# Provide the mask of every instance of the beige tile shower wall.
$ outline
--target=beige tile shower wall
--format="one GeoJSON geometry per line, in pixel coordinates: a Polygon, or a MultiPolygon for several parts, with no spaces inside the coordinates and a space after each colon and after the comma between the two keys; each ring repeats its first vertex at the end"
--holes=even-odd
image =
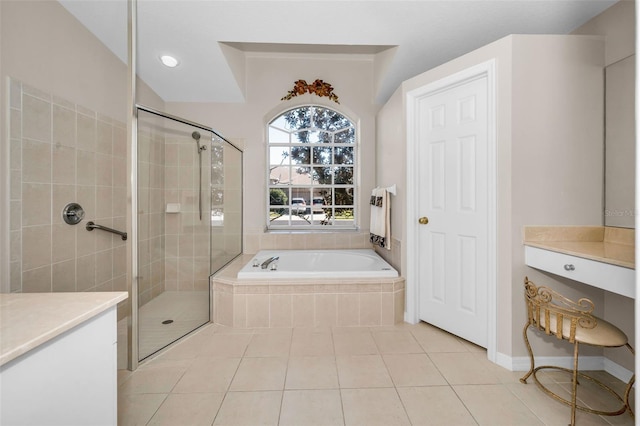
{"type": "Polygon", "coordinates": [[[262,229],[249,229],[245,228],[244,237],[244,253],[251,254],[256,254],[259,250],[278,249],[348,249],[373,248],[369,240],[369,235],[368,230],[365,232],[346,232],[342,233],[338,232],[328,233],[292,232],[265,233],[262,229]]]}
{"type": "Polygon", "coordinates": [[[10,232],[10,291],[16,292],[110,291],[115,290],[126,291],[126,244],[120,237],[99,230],[87,231],[84,226],[89,221],[121,230],[125,230],[126,192],[126,125],[122,123],[54,95],[44,92],[15,80],[10,81],[10,232]],[[70,202],[80,203],[85,212],[84,220],[79,225],[67,225],[62,218],[63,207],[70,202]]]}
{"type": "Polygon", "coordinates": [[[378,247],[374,247],[375,251],[386,261],[390,264],[397,270],[400,275],[402,275],[402,244],[401,240],[391,237],[391,250],[387,250],[383,248],[378,247]]]}
{"type": "Polygon", "coordinates": [[[138,223],[139,241],[138,245],[139,293],[139,305],[141,306],[160,294],[165,290],[165,221],[164,215],[165,155],[164,136],[141,126],[138,135],[138,223]]]}
{"type": "Polygon", "coordinates": [[[180,213],[165,213],[166,226],[165,289],[172,291],[208,291],[209,275],[209,241],[210,203],[208,194],[210,174],[210,148],[202,152],[202,219],[200,219],[198,198],[199,160],[195,140],[188,136],[167,138],[165,142],[166,153],[164,203],[180,203],[180,213]]]}

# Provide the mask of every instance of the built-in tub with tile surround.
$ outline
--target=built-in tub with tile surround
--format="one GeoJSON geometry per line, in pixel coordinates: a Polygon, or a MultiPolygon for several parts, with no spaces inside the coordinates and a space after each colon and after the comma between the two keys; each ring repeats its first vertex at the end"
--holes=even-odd
{"type": "Polygon", "coordinates": [[[290,278],[294,279],[315,278],[367,278],[398,277],[398,272],[372,249],[351,249],[347,250],[263,250],[257,253],[238,273],[237,278],[242,279],[263,279],[290,278]]]}
{"type": "Polygon", "coordinates": [[[292,271],[286,272],[286,255],[295,252],[290,250],[269,250],[253,255],[240,256],[211,278],[213,315],[213,321],[218,324],[242,328],[310,327],[333,326],[367,326],[390,325],[404,321],[404,299],[405,279],[372,250],[301,250],[289,258],[301,270],[295,277],[292,271]],[[345,270],[339,271],[343,266],[320,272],[308,262],[305,268],[299,267],[302,255],[317,256],[320,252],[333,266],[374,263],[378,277],[371,273],[367,276],[345,270]],[[246,265],[253,270],[254,258],[261,263],[275,256],[280,257],[275,271],[258,266],[260,276],[239,274],[246,265]],[[361,258],[357,261],[357,255],[346,262],[338,261],[341,257],[345,260],[356,253],[374,255],[375,262],[361,258]]]}

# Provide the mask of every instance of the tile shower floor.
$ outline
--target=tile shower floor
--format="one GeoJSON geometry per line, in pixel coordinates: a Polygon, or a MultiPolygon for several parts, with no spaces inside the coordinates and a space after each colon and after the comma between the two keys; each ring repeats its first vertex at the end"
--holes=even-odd
{"type": "MultiPolygon", "coordinates": [[[[143,364],[134,372],[118,370],[119,425],[385,425],[566,425],[569,421],[569,408],[544,395],[533,382],[525,385],[518,382],[523,372],[510,372],[486,360],[485,350],[422,322],[417,325],[402,324],[391,327],[353,328],[234,329],[210,324],[143,364]]],[[[634,419],[627,413],[616,417],[604,417],[578,412],[576,421],[581,425],[634,425],[634,419]]],[[[612,401],[585,383],[580,397],[585,404],[606,408],[612,401]]],[[[552,390],[568,395],[569,377],[558,373],[546,373],[542,376],[552,390]]],[[[618,390],[625,385],[603,371],[592,373],[618,390]]]]}
{"type": "MultiPolygon", "coordinates": [[[[165,291],[141,307],[139,313],[139,355],[143,358],[152,354],[167,344],[176,340],[209,321],[209,293],[205,291],[191,291],[187,292],[165,291]],[[172,320],[170,324],[162,324],[166,320],[172,320]]],[[[127,318],[118,321],[118,368],[124,369],[127,365],[127,318]]]]}

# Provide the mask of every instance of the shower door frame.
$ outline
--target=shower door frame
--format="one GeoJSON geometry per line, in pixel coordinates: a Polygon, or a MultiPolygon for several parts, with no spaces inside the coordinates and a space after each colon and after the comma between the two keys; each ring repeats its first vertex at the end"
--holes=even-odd
{"type": "MultiPolygon", "coordinates": [[[[209,132],[221,139],[237,150],[242,153],[243,151],[210,127],[136,103],[134,107],[132,120],[131,145],[132,160],[131,181],[131,209],[132,213],[131,232],[131,269],[132,275],[130,296],[131,310],[128,323],[128,347],[127,351],[128,363],[128,369],[132,371],[137,369],[139,362],[139,342],[138,293],[139,289],[138,276],[138,227],[137,223],[138,199],[138,114],[140,110],[165,119],[171,120],[209,132]]],[[[213,310],[210,285],[209,288],[209,321],[210,323],[213,310]]],[[[242,242],[240,253],[242,253],[242,242]]],[[[209,239],[211,245],[211,237],[209,239]]]]}

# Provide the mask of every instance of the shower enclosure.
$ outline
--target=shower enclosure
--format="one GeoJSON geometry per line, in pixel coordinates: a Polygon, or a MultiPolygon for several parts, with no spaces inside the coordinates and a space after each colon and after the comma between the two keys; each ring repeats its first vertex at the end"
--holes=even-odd
{"type": "Polygon", "coordinates": [[[138,308],[132,320],[132,358],[142,360],[210,321],[212,308],[209,277],[242,252],[242,196],[242,152],[208,127],[144,107],[137,106],[137,184],[136,191],[137,209],[137,301],[132,300],[138,308]]]}

